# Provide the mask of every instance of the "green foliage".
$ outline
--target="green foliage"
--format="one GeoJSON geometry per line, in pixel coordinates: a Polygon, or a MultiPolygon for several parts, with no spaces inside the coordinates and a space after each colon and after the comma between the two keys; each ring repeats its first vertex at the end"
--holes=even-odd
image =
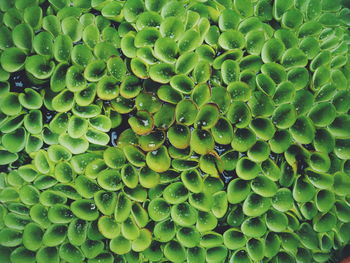
{"type": "Polygon", "coordinates": [[[0,263],[41,263],[186,262],[192,263],[307,262],[329,262],[345,256],[350,240],[350,80],[349,43],[350,10],[347,1],[334,0],[26,0],[0,0],[0,182],[0,263]]]}

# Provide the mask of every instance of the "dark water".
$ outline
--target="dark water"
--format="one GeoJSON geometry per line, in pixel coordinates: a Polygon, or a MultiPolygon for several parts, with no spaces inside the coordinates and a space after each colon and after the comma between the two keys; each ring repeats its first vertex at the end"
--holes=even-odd
{"type": "Polygon", "coordinates": [[[32,85],[27,76],[25,72],[26,71],[20,71],[12,73],[9,79],[10,89],[13,92],[19,92],[17,93],[23,92],[24,89],[27,88],[31,87],[32,85]]]}
{"type": "Polygon", "coordinates": [[[117,147],[117,141],[118,135],[116,131],[111,131],[109,135],[110,137],[110,143],[109,143],[110,145],[115,147],[116,145],[117,147]]]}
{"type": "Polygon", "coordinates": [[[227,151],[233,148],[230,145],[226,145],[216,144],[215,147],[216,152],[221,156],[223,154],[227,151]]]}
{"type": "MultiPolygon", "coordinates": [[[[18,159],[16,161],[12,163],[10,168],[15,169],[17,169],[22,166],[27,164],[31,163],[32,160],[30,156],[23,150],[21,152],[17,153],[18,155],[18,159]]],[[[8,167],[9,166],[5,167],[8,168],[8,167]]]]}
{"type": "Polygon", "coordinates": [[[221,178],[224,182],[225,184],[225,188],[226,186],[229,182],[235,178],[237,178],[237,174],[236,174],[235,170],[233,171],[225,171],[221,174],[221,178]]]}
{"type": "Polygon", "coordinates": [[[315,151],[315,149],[313,145],[311,144],[303,144],[302,146],[309,151],[315,151]]]}
{"type": "Polygon", "coordinates": [[[2,172],[7,173],[9,170],[8,165],[0,165],[0,172],[2,172]]]}
{"type": "Polygon", "coordinates": [[[40,110],[42,112],[43,116],[43,121],[45,124],[49,123],[56,114],[56,112],[55,111],[51,111],[49,110],[44,106],[42,106],[40,110]]]}
{"type": "Polygon", "coordinates": [[[118,139],[120,134],[127,129],[131,128],[128,122],[129,117],[133,115],[133,113],[129,113],[131,114],[122,114],[122,120],[121,124],[117,127],[116,128],[112,128],[108,133],[109,137],[110,137],[110,141],[108,145],[113,146],[117,146],[117,139],[118,139]]]}

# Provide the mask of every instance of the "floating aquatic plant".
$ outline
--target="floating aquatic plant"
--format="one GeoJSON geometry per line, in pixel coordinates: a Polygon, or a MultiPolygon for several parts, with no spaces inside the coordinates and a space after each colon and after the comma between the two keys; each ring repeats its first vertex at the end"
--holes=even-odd
{"type": "Polygon", "coordinates": [[[32,0],[1,0],[0,8],[0,262],[22,263],[60,263],[166,262],[213,263],[287,262],[293,263],[328,262],[350,243],[350,75],[349,48],[350,4],[344,0],[170,0],[32,0]]]}

